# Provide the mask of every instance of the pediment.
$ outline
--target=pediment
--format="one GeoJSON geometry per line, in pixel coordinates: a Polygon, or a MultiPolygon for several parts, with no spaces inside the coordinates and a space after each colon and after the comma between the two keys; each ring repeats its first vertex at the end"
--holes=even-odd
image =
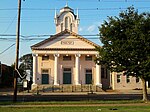
{"type": "Polygon", "coordinates": [[[64,31],[51,37],[47,39],[32,46],[30,47],[33,49],[95,49],[96,45],[97,47],[98,45],[92,42],[85,38],[74,33],[67,30],[64,31]]]}

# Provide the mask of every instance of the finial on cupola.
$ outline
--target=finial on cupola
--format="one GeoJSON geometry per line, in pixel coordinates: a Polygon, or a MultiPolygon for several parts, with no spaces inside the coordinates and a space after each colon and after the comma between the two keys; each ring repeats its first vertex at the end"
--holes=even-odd
{"type": "Polygon", "coordinates": [[[77,24],[79,25],[80,20],[79,17],[78,7],[77,10],[77,15],[76,13],[77,18],[76,16],[77,24]]]}
{"type": "Polygon", "coordinates": [[[55,12],[54,21],[56,25],[57,23],[57,12],[55,8],[55,12]]]}
{"type": "Polygon", "coordinates": [[[55,7],[55,16],[53,17],[57,18],[57,12],[55,7]]]}
{"type": "Polygon", "coordinates": [[[78,7],[77,10],[77,19],[79,19],[78,7]]]}
{"type": "Polygon", "coordinates": [[[68,0],[66,0],[66,4],[65,7],[68,7],[68,0]]]}

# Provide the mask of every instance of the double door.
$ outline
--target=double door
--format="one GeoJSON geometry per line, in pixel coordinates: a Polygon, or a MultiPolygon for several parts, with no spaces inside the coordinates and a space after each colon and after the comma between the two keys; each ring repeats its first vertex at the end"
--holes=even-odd
{"type": "Polygon", "coordinates": [[[71,81],[72,77],[71,68],[63,68],[63,84],[71,84],[72,83],[72,79],[71,81]]]}

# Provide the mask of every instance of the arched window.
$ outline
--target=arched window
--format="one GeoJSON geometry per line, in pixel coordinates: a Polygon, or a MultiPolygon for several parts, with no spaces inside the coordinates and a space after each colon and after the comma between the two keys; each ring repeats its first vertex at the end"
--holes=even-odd
{"type": "Polygon", "coordinates": [[[72,33],[73,26],[72,22],[70,25],[70,30],[72,33]]]}
{"type": "Polygon", "coordinates": [[[65,20],[65,29],[69,29],[69,17],[66,17],[65,20]]]}
{"type": "Polygon", "coordinates": [[[63,31],[63,23],[61,23],[61,31],[63,31]]]}

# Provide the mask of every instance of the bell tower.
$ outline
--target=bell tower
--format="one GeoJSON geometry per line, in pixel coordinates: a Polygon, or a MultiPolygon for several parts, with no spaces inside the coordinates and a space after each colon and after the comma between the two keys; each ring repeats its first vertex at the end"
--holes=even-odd
{"type": "Polygon", "coordinates": [[[67,4],[66,6],[61,9],[60,10],[59,14],[58,15],[56,9],[55,11],[55,15],[54,20],[56,27],[56,33],[59,33],[65,30],[66,29],[72,32],[78,33],[78,29],[79,23],[80,19],[79,21],[78,8],[76,13],[75,15],[74,10],[69,7],[68,6],[67,4]]]}

